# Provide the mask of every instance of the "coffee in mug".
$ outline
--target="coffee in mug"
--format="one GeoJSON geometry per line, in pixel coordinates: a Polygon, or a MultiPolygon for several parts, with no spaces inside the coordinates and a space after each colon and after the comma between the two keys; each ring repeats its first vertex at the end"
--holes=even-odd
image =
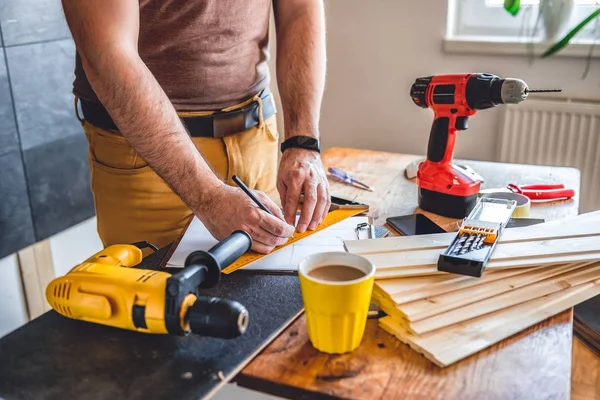
{"type": "Polygon", "coordinates": [[[327,281],[337,281],[339,282],[356,280],[363,277],[367,274],[361,270],[351,266],[343,265],[327,265],[325,266],[321,266],[311,270],[308,274],[310,277],[327,281]]]}

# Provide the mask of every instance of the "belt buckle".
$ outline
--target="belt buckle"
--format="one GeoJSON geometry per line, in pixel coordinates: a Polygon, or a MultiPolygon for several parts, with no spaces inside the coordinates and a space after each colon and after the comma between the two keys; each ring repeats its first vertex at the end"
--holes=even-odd
{"type": "Polygon", "coordinates": [[[242,107],[242,109],[225,112],[215,113],[213,115],[213,138],[222,138],[245,130],[245,111],[242,107]]]}

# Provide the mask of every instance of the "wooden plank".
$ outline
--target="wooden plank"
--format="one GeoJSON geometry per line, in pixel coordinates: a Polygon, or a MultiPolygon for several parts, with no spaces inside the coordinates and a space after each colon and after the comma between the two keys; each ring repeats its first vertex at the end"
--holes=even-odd
{"type": "MultiPolygon", "coordinates": [[[[462,350],[454,345],[463,343],[470,347],[477,341],[476,330],[482,335],[478,337],[487,341],[512,333],[537,321],[541,318],[545,318],[597,295],[600,291],[600,281],[596,280],[567,289],[535,300],[506,310],[502,310],[497,314],[493,314],[491,318],[485,318],[460,326],[453,326],[444,333],[452,337],[453,343],[445,343],[439,342],[440,354],[448,361],[455,360],[462,350]],[[458,337],[463,337],[464,331],[474,336],[465,342],[455,341],[458,337]]],[[[425,343],[433,344],[435,341],[431,335],[425,343]]]]}
{"type": "MultiPolygon", "coordinates": [[[[499,244],[553,239],[558,237],[569,238],[584,236],[595,234],[600,234],[600,211],[594,211],[556,221],[552,221],[525,227],[506,229],[500,238],[499,244]]],[[[441,250],[447,248],[456,236],[456,232],[409,236],[397,236],[373,239],[355,240],[348,240],[343,243],[347,251],[358,254],[376,254],[390,252],[412,251],[418,249],[436,249],[441,250]]]]}
{"type": "MultiPolygon", "coordinates": [[[[516,261],[533,257],[557,256],[595,252],[600,252],[600,234],[576,238],[566,238],[498,244],[491,256],[488,264],[489,268],[493,268],[508,265],[498,261],[516,261]]],[[[416,250],[391,253],[369,254],[363,256],[372,262],[380,272],[389,268],[399,269],[403,267],[410,268],[432,266],[436,266],[441,252],[437,250],[416,250]]],[[[518,266],[518,262],[511,266],[518,266]]]]}
{"type": "Polygon", "coordinates": [[[50,282],[55,276],[50,244],[49,240],[44,240],[23,249],[17,253],[20,271],[25,293],[29,318],[31,320],[51,309],[45,298],[45,289],[50,282]]]}
{"type": "Polygon", "coordinates": [[[400,311],[408,321],[417,321],[483,300],[512,290],[584,267],[593,264],[594,262],[566,264],[556,266],[545,267],[532,270],[528,270],[524,273],[489,282],[436,296],[429,296],[424,299],[404,304],[398,307],[400,311]]]}
{"type": "MultiPolygon", "coordinates": [[[[416,335],[409,332],[390,317],[384,317],[378,321],[382,328],[413,348],[440,367],[446,367],[477,353],[535,324],[572,307],[590,298],[600,294],[600,279],[576,286],[511,307],[465,322],[454,325],[428,334],[416,335]]],[[[527,358],[523,353],[523,359],[527,358]]]]}
{"type": "MultiPolygon", "coordinates": [[[[409,324],[394,297],[393,297],[380,288],[379,284],[385,284],[388,280],[380,280],[375,282],[372,298],[373,303],[380,307],[385,313],[399,320],[406,321],[402,323],[409,324]]],[[[524,273],[530,271],[523,269],[516,269],[514,270],[507,270],[486,274],[481,278],[466,277],[468,281],[457,281],[455,285],[468,284],[466,287],[476,286],[480,283],[485,283],[485,278],[492,275],[507,276],[511,276],[520,273],[524,273]]],[[[428,289],[423,289],[420,298],[424,298],[427,297],[428,289]]],[[[438,290],[437,286],[433,286],[433,287],[428,290],[438,290]]],[[[539,269],[544,267],[534,267],[531,269],[539,269]]],[[[461,277],[463,276],[453,274],[451,276],[461,277]]],[[[432,276],[427,277],[420,277],[423,278],[432,278],[432,276]]],[[[441,285],[442,291],[445,287],[441,285]]],[[[405,278],[408,279],[415,279],[413,278],[405,278]]],[[[446,285],[451,287],[453,285],[446,285]]]]}
{"type": "MultiPolygon", "coordinates": [[[[525,273],[542,268],[547,268],[547,266],[536,266],[529,269],[522,268],[495,270],[486,270],[481,278],[452,274],[448,275],[437,275],[422,277],[420,279],[445,278],[444,280],[432,281],[429,285],[399,292],[391,292],[390,296],[396,304],[402,304],[466,288],[471,287],[525,273]]],[[[377,280],[376,285],[386,292],[388,288],[394,288],[394,286],[387,287],[387,282],[396,282],[408,279],[415,279],[413,278],[401,278],[393,280],[377,280]]]]}
{"type": "Polygon", "coordinates": [[[428,318],[415,322],[410,322],[409,329],[416,334],[421,334],[443,328],[509,307],[575,286],[583,284],[600,278],[600,263],[596,263],[589,266],[565,273],[555,277],[538,282],[477,302],[428,318]]]}
{"type": "Polygon", "coordinates": [[[377,306],[385,313],[390,316],[392,316],[398,320],[405,320],[403,315],[400,311],[397,305],[388,294],[383,291],[375,285],[373,289],[372,295],[371,302],[377,306]]]}
{"type": "MultiPolygon", "coordinates": [[[[596,261],[600,260],[600,252],[590,252],[588,253],[543,257],[529,257],[521,260],[498,261],[494,262],[490,261],[486,267],[486,271],[520,268],[527,268],[555,264],[580,262],[589,261],[596,261]]],[[[448,274],[437,270],[437,266],[420,266],[422,267],[406,268],[405,267],[376,270],[375,277],[378,280],[416,276],[435,275],[448,274]]]]}
{"type": "MultiPolygon", "coordinates": [[[[420,293],[427,288],[443,285],[449,285],[467,280],[472,281],[477,281],[478,279],[472,277],[454,274],[446,274],[444,275],[423,276],[417,277],[382,280],[375,281],[375,285],[379,287],[382,291],[391,296],[404,294],[405,293],[420,293]]],[[[480,279],[500,273],[500,274],[504,271],[497,271],[489,274],[485,274],[480,279]]]]}
{"type": "Polygon", "coordinates": [[[454,275],[449,273],[437,270],[437,267],[433,266],[425,266],[427,267],[406,268],[394,269],[390,269],[379,271],[376,269],[375,275],[375,279],[377,280],[416,277],[443,275],[447,276],[454,275]]]}
{"type": "MultiPolygon", "coordinates": [[[[428,287],[438,284],[448,284],[469,279],[475,280],[474,278],[466,276],[453,274],[446,274],[448,275],[426,276],[409,278],[385,280],[377,281],[376,284],[380,286],[382,290],[391,295],[400,294],[413,291],[419,292],[428,287]]],[[[501,273],[503,271],[497,271],[501,273]]]]}

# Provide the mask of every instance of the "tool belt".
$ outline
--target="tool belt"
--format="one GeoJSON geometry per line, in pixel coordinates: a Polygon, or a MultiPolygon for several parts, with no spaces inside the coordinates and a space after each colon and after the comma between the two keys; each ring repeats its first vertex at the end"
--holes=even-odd
{"type": "MultiPolygon", "coordinates": [[[[268,87],[261,92],[260,97],[262,105],[256,100],[240,108],[229,111],[217,111],[210,115],[180,117],[191,137],[205,137],[220,138],[244,131],[258,125],[259,121],[259,109],[262,108],[262,118],[263,120],[275,114],[277,110],[272,94],[268,87]]],[[[109,130],[117,130],[119,129],[102,104],[80,99],[83,118],[92,124],[98,127],[109,130]]]]}

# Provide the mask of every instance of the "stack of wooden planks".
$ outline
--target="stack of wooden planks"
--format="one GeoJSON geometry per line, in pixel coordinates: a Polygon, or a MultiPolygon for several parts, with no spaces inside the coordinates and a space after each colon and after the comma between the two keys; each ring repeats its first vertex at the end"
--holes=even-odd
{"type": "Polygon", "coordinates": [[[455,237],[455,232],[429,235],[348,241],[344,243],[347,251],[362,255],[372,261],[377,268],[373,301],[388,314],[378,322],[381,327],[441,367],[448,366],[551,316],[559,313],[600,293],[600,210],[571,218],[520,228],[512,228],[504,231],[482,277],[478,278],[437,271],[437,259],[455,237]]]}

